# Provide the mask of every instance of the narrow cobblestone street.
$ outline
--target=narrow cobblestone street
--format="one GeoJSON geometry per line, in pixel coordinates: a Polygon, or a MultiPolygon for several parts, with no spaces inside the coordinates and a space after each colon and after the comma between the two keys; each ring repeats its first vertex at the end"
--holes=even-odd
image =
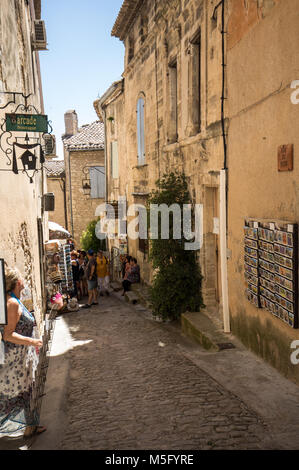
{"type": "MultiPolygon", "coordinates": [[[[69,364],[69,372],[64,399],[61,407],[64,411],[62,438],[56,446],[60,449],[119,449],[158,449],[260,449],[277,448],[277,443],[271,440],[271,431],[261,417],[243,401],[224,387],[184,355],[179,343],[188,342],[173,325],[163,325],[147,318],[146,310],[129,304],[112,294],[109,298],[100,298],[100,306],[65,315],[56,322],[66,321],[74,340],[81,343],[66,353],[69,364]]],[[[33,448],[47,448],[47,433],[37,440],[33,448]]]]}

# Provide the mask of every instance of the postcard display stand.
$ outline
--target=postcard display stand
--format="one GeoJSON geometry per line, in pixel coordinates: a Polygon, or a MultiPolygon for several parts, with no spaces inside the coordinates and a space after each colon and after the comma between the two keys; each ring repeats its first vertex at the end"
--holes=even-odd
{"type": "Polygon", "coordinates": [[[275,316],[279,318],[293,328],[298,328],[298,224],[279,222],[266,222],[247,220],[244,227],[245,237],[244,255],[245,267],[246,297],[255,307],[265,309],[275,316]]]}
{"type": "Polygon", "coordinates": [[[63,293],[67,293],[72,291],[74,287],[73,286],[73,277],[72,272],[71,257],[70,252],[71,252],[69,244],[64,244],[61,249],[59,253],[60,257],[60,270],[62,274],[62,289],[63,293]]]}

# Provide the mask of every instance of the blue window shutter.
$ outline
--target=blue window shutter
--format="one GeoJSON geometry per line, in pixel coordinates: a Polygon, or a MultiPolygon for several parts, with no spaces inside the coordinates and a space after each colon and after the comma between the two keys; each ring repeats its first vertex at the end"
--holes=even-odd
{"type": "Polygon", "coordinates": [[[91,167],[90,170],[90,181],[91,191],[90,196],[92,199],[95,198],[105,198],[105,167],[91,167]]]}

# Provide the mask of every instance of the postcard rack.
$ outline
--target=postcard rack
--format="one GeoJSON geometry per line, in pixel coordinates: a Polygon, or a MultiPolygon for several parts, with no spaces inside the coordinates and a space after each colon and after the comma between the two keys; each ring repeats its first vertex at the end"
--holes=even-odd
{"type": "Polygon", "coordinates": [[[244,242],[244,266],[246,290],[245,292],[248,300],[257,308],[265,309],[286,323],[293,328],[298,328],[298,224],[278,221],[268,221],[254,220],[250,219],[245,221],[244,232],[245,237],[244,242]]]}

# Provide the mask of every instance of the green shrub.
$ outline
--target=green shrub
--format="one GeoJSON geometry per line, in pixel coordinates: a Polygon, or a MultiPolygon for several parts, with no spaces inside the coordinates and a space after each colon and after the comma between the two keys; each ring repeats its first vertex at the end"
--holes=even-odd
{"type": "Polygon", "coordinates": [[[92,221],[88,224],[86,229],[82,234],[80,241],[81,249],[87,251],[92,248],[95,252],[99,250],[101,250],[105,251],[106,249],[106,240],[102,240],[96,237],[96,226],[98,222],[101,219],[97,219],[92,221]]]}
{"type": "MultiPolygon", "coordinates": [[[[173,239],[174,221],[170,212],[169,231],[169,240],[162,239],[160,234],[161,228],[161,222],[160,218],[158,219],[159,235],[157,240],[150,240],[150,258],[156,272],[150,290],[151,301],[154,315],[164,319],[178,319],[183,312],[188,311],[200,311],[201,307],[204,307],[201,291],[202,277],[197,259],[197,251],[186,251],[184,248],[185,242],[191,242],[183,237],[183,220],[181,230],[182,235],[180,239],[173,239]]],[[[184,204],[190,204],[192,203],[188,188],[187,180],[184,174],[172,173],[163,175],[161,179],[156,182],[157,190],[153,191],[148,202],[148,209],[151,204],[166,204],[170,206],[175,203],[180,205],[182,210],[184,204]]]]}

